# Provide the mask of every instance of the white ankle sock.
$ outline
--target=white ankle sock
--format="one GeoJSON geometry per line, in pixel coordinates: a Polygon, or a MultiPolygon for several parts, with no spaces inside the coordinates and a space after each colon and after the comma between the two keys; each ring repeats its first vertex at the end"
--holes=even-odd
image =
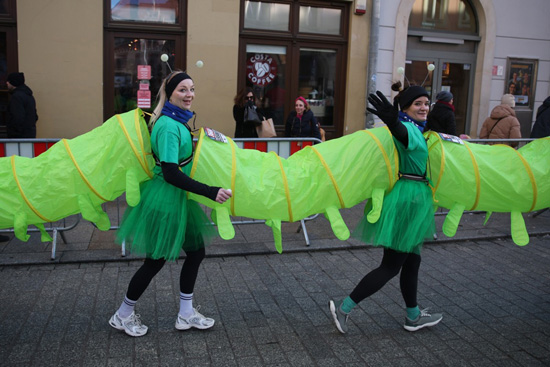
{"type": "Polygon", "coordinates": [[[189,294],[181,293],[180,291],[180,308],[179,313],[182,317],[187,318],[194,314],[193,307],[193,293],[189,294]]]}
{"type": "Polygon", "coordinates": [[[134,310],[137,301],[133,301],[129,299],[125,296],[125,298],[120,307],[118,311],[119,316],[124,319],[130,316],[134,310]]]}

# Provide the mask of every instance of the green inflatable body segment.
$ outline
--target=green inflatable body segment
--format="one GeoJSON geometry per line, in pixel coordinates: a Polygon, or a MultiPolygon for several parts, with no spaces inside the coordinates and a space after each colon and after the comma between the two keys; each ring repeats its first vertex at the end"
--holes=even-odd
{"type": "Polygon", "coordinates": [[[434,188],[436,205],[450,210],[445,220],[443,231],[448,236],[454,236],[464,210],[477,210],[489,212],[511,212],[511,232],[514,242],[519,245],[527,244],[529,239],[521,213],[534,211],[550,207],[550,138],[537,139],[517,150],[505,145],[483,145],[461,141],[455,143],[444,140],[441,135],[434,132],[428,132],[429,166],[429,174],[434,188]]]}
{"type": "MultiPolygon", "coordinates": [[[[277,249],[282,252],[281,233],[281,221],[298,221],[314,214],[323,213],[330,223],[337,238],[344,240],[351,235],[340,214],[339,209],[353,207],[365,199],[375,197],[370,220],[375,221],[379,218],[383,195],[391,189],[397,180],[398,168],[397,154],[390,132],[385,128],[361,131],[317,145],[307,147],[284,159],[273,153],[265,153],[254,150],[238,148],[230,138],[223,142],[213,140],[202,129],[197,145],[191,175],[195,179],[213,186],[231,188],[233,197],[221,206],[201,196],[189,193],[190,198],[213,208],[215,214],[222,207],[228,215],[267,220],[266,224],[272,228],[277,249]]],[[[225,233],[232,234],[231,230],[222,228],[218,219],[217,222],[222,239],[225,233]]]]}
{"type": "MultiPolygon", "coordinates": [[[[301,150],[285,160],[272,153],[264,153],[253,150],[240,150],[229,137],[226,143],[210,139],[201,131],[191,174],[196,179],[214,186],[231,187],[234,196],[222,205],[191,193],[190,197],[212,208],[216,217],[229,215],[263,219],[273,229],[276,249],[282,251],[280,225],[282,221],[297,221],[317,213],[324,213],[338,239],[346,240],[350,233],[337,210],[351,207],[366,199],[372,200],[372,208],[366,217],[372,224],[379,219],[384,197],[392,188],[398,177],[398,159],[393,140],[387,128],[377,128],[358,132],[301,150]],[[223,214],[217,213],[223,207],[223,214]]],[[[464,210],[511,213],[511,231],[514,242],[519,245],[527,244],[529,239],[521,213],[550,207],[550,138],[536,140],[517,150],[505,145],[484,145],[469,143],[456,138],[454,142],[443,139],[440,134],[429,131],[426,135],[429,151],[428,176],[431,182],[435,205],[449,210],[443,228],[445,234],[450,237],[455,235],[464,210]]],[[[232,238],[234,231],[229,228],[219,228],[222,238],[232,238]]],[[[224,223],[231,225],[227,218],[224,223]]]]}
{"type": "Polygon", "coordinates": [[[150,138],[147,126],[140,110],[134,110],[123,114],[114,116],[99,127],[87,133],[70,140],[63,139],[39,156],[34,158],[13,156],[0,159],[0,228],[14,228],[15,236],[24,241],[28,240],[27,225],[35,225],[42,231],[42,241],[52,240],[44,229],[43,223],[57,221],[71,215],[81,213],[84,218],[95,223],[101,230],[108,230],[110,226],[109,218],[101,207],[102,203],[114,200],[125,192],[128,204],[135,205],[140,201],[140,183],[151,178],[154,161],[151,153],[150,138]]]}

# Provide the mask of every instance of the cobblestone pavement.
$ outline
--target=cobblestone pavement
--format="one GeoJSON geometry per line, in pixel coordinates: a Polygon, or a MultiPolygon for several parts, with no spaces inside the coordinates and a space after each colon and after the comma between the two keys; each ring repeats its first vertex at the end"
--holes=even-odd
{"type": "Polygon", "coordinates": [[[374,248],[206,258],[203,264],[195,292],[196,303],[202,305],[201,312],[216,319],[216,325],[210,330],[176,331],[174,325],[177,309],[180,262],[165,266],[138,303],[137,309],[150,332],[144,337],[132,338],[110,327],[107,322],[120,303],[130,278],[141,262],[135,261],[2,267],[0,274],[0,358],[4,366],[335,366],[550,366],[550,237],[535,237],[527,247],[518,247],[509,240],[453,242],[425,245],[419,287],[419,305],[445,314],[440,325],[412,333],[403,329],[404,310],[397,279],[392,280],[377,294],[361,303],[352,313],[348,335],[340,335],[333,326],[327,305],[328,299],[346,296],[363,275],[378,264],[382,251],[374,248]]]}

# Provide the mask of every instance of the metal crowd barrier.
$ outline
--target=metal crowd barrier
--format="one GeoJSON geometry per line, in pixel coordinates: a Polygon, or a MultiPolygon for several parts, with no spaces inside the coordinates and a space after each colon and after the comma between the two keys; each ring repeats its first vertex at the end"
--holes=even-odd
{"type": "MultiPolygon", "coordinates": [[[[47,150],[53,145],[61,139],[0,139],[0,158],[15,155],[24,157],[33,158],[38,156],[47,150]]],[[[57,244],[57,235],[60,235],[64,243],[67,243],[67,239],[63,233],[76,227],[80,220],[80,215],[73,215],[56,222],[48,223],[44,224],[45,230],[52,233],[52,241],[51,260],[55,259],[55,255],[57,244]]],[[[15,229],[11,228],[9,229],[0,229],[0,233],[13,233],[15,229]]],[[[28,232],[39,232],[39,229],[33,226],[29,226],[28,232]]]]}

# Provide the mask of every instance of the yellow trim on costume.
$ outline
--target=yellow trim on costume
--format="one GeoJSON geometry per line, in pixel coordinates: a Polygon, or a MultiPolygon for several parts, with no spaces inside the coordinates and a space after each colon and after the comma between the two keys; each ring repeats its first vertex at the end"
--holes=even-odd
{"type": "Polygon", "coordinates": [[[383,147],[381,142],[380,141],[374,134],[369,131],[365,129],[364,130],[360,130],[368,134],[374,141],[377,145],[381,152],[387,169],[390,186],[390,187],[394,185],[392,185],[393,180],[392,179],[393,175],[392,174],[391,165],[389,157],[387,153],[383,147]]]}
{"type": "MultiPolygon", "coordinates": [[[[432,188],[434,198],[435,198],[435,194],[440,184],[443,174],[445,167],[445,152],[443,148],[442,140],[438,133],[431,131],[428,134],[428,136],[433,135],[435,135],[441,147],[441,160],[439,174],[435,187],[432,188]]],[[[430,150],[434,149],[436,145],[434,144],[429,148],[428,149],[428,158],[430,150]]]]}
{"type": "Polygon", "coordinates": [[[21,196],[29,208],[41,219],[46,222],[53,222],[40,214],[37,210],[30,202],[24,193],[24,192],[17,176],[15,165],[15,155],[12,155],[11,158],[12,171],[14,179],[20,192],[21,196]]]}
{"type": "MultiPolygon", "coordinates": [[[[140,115],[139,114],[138,109],[136,109],[135,112],[135,128],[139,144],[140,144],[142,154],[145,165],[147,168],[146,172],[149,177],[152,178],[153,176],[152,172],[150,172],[149,168],[147,165],[146,153],[145,149],[144,142],[140,127],[139,120],[140,115]]],[[[152,156],[152,153],[148,154],[152,156]]]]}
{"type": "Polygon", "coordinates": [[[146,163],[141,160],[138,152],[137,149],[132,141],[126,128],[119,114],[116,115],[116,116],[120,126],[127,139],[127,140],[131,147],[133,151],[135,156],[145,172],[150,176],[148,177],[153,177],[146,163]]]}
{"type": "Polygon", "coordinates": [[[293,223],[293,216],[289,190],[287,177],[286,176],[281,159],[275,152],[272,151],[267,154],[272,154],[276,157],[280,167],[281,171],[282,178],[287,202],[287,206],[289,215],[289,221],[293,223]]]}
{"type": "Polygon", "coordinates": [[[514,149],[524,166],[530,179],[533,191],[533,201],[531,206],[529,210],[527,211],[529,212],[533,211],[536,205],[538,195],[538,191],[537,187],[536,180],[530,166],[523,156],[515,149],[514,149]]]}
{"type": "Polygon", "coordinates": [[[76,161],[76,159],[74,156],[66,139],[62,139],[63,144],[70,158],[78,172],[81,178],[91,191],[98,197],[103,201],[105,202],[109,201],[109,200],[103,197],[92,185],[85,176],[79,165],[76,161]]]}
{"type": "Polygon", "coordinates": [[[346,208],[342,195],[335,178],[322,155],[312,146],[307,146],[306,149],[308,148],[314,151],[317,156],[322,164],[332,183],[338,197],[340,203],[340,207],[342,208],[346,208]]]}
{"type": "Polygon", "coordinates": [[[234,217],[235,215],[235,197],[236,189],[235,191],[236,173],[237,168],[236,165],[236,154],[235,143],[229,138],[228,138],[231,143],[232,162],[231,177],[231,187],[232,193],[231,202],[230,207],[231,205],[231,213],[234,217]]]}
{"type": "Polygon", "coordinates": [[[475,157],[475,156],[468,145],[471,143],[464,142],[464,145],[468,151],[469,152],[474,170],[474,174],[476,182],[476,192],[475,201],[473,205],[470,210],[474,210],[478,207],[481,191],[481,181],[479,169],[479,166],[475,157]]]}

